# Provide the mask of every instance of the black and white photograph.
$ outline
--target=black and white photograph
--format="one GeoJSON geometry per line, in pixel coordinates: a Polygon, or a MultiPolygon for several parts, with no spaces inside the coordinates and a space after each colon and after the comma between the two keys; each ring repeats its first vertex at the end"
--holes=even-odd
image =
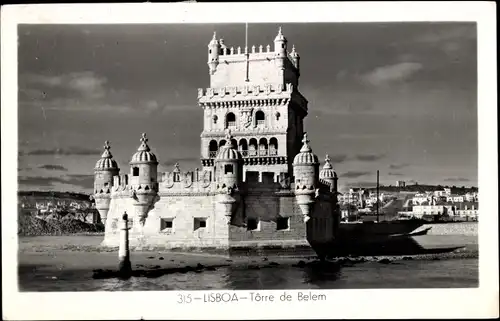
{"type": "Polygon", "coordinates": [[[2,244],[9,242],[9,275],[20,308],[24,295],[54,295],[69,302],[74,294],[80,298],[58,312],[13,312],[33,318],[81,318],[82,304],[93,317],[127,318],[123,311],[138,311],[129,318],[227,318],[229,314],[208,316],[201,311],[206,307],[216,311],[231,305],[232,318],[255,317],[254,312],[243,316],[242,309],[322,309],[318,316],[349,318],[358,315],[340,311],[340,298],[349,293],[350,308],[377,304],[378,312],[359,311],[359,316],[375,317],[394,309],[392,316],[406,317],[411,310],[395,312],[404,305],[412,306],[413,318],[433,314],[428,309],[444,309],[435,316],[498,316],[498,234],[496,88],[495,41],[478,18],[483,10],[471,11],[468,19],[412,19],[410,7],[394,7],[410,18],[362,20],[341,15],[364,7],[351,3],[352,10],[331,3],[332,19],[307,21],[306,12],[321,12],[306,3],[255,3],[260,10],[247,11],[250,4],[227,4],[241,10],[212,15],[226,4],[177,4],[145,4],[117,11],[101,7],[70,5],[60,11],[33,7],[31,11],[2,12],[2,22],[11,19],[2,34],[2,175],[2,200],[9,198],[10,206],[2,208],[2,244]],[[92,306],[84,297],[121,294],[142,298],[92,306]],[[476,291],[485,297],[469,297],[459,291],[476,291]],[[150,296],[156,313],[147,317],[150,296]],[[169,309],[182,309],[186,314],[168,314],[169,309]],[[304,7],[304,17],[292,8],[304,7]],[[63,15],[72,10],[75,20],[63,15]]]}

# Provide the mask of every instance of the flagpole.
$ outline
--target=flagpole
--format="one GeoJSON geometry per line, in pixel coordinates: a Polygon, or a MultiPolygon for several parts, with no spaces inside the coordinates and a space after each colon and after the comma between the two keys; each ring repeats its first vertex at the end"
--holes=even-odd
{"type": "Polygon", "coordinates": [[[248,24],[246,21],[245,26],[245,45],[246,63],[246,76],[245,81],[248,82],[249,80],[249,59],[248,40],[248,24]]]}

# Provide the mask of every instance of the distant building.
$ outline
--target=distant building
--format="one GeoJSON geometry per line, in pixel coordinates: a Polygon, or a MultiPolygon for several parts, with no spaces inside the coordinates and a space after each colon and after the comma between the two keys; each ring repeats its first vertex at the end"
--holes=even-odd
{"type": "Polygon", "coordinates": [[[396,187],[405,187],[406,185],[405,181],[399,180],[397,181],[396,182],[396,187]]]}

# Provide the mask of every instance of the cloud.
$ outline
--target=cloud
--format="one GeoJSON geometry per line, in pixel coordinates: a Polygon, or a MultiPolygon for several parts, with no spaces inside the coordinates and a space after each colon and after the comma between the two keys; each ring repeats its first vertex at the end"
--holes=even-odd
{"type": "Polygon", "coordinates": [[[361,80],[366,83],[376,86],[381,86],[392,83],[397,82],[401,82],[409,78],[414,74],[423,68],[423,64],[416,62],[402,62],[400,63],[379,67],[361,76],[361,80]]]}
{"type": "Polygon", "coordinates": [[[460,177],[455,177],[453,178],[448,178],[444,179],[444,181],[449,182],[469,182],[470,180],[471,179],[460,177]]]}
{"type": "Polygon", "coordinates": [[[47,165],[42,165],[37,168],[49,170],[68,171],[67,170],[64,166],[60,165],[52,164],[45,164],[47,165]]]}
{"type": "Polygon", "coordinates": [[[18,182],[20,185],[24,185],[42,187],[51,187],[56,183],[68,183],[63,178],[57,177],[43,177],[29,176],[19,177],[18,182]]]}
{"type": "Polygon", "coordinates": [[[388,167],[391,169],[395,169],[396,170],[404,168],[409,166],[409,164],[404,163],[402,164],[392,164],[388,167]]]}
{"type": "Polygon", "coordinates": [[[94,99],[104,97],[106,94],[105,84],[107,83],[107,79],[91,71],[85,71],[81,72],[73,72],[61,75],[31,74],[26,74],[20,75],[20,88],[23,92],[38,95],[45,92],[43,89],[50,91],[56,90],[69,91],[69,94],[78,94],[82,97],[94,99]]]}
{"type": "Polygon", "coordinates": [[[38,187],[54,187],[54,185],[58,183],[62,184],[66,184],[83,187],[83,188],[90,189],[93,187],[94,179],[93,175],[79,174],[74,174],[70,175],[67,175],[63,177],[48,177],[28,176],[20,177],[17,182],[21,185],[33,186],[38,187]]]}
{"type": "Polygon", "coordinates": [[[69,147],[67,148],[41,149],[39,149],[28,151],[20,151],[19,154],[21,156],[27,155],[42,156],[59,155],[63,156],[76,155],[80,156],[95,155],[99,155],[103,152],[98,149],[90,149],[78,147],[69,147]]]}
{"type": "Polygon", "coordinates": [[[340,177],[351,178],[356,178],[370,174],[371,174],[371,172],[363,171],[349,171],[340,175],[340,177]]]}
{"type": "Polygon", "coordinates": [[[384,154],[361,154],[354,156],[354,158],[359,161],[364,161],[368,162],[375,161],[381,159],[386,155],[384,154]]]}
{"type": "Polygon", "coordinates": [[[73,174],[71,175],[67,175],[66,182],[66,184],[69,184],[79,186],[87,189],[91,189],[93,187],[94,181],[94,177],[93,175],[85,174],[73,174]]]}
{"type": "Polygon", "coordinates": [[[393,176],[403,176],[403,174],[402,173],[394,172],[389,172],[388,175],[393,176]]]}

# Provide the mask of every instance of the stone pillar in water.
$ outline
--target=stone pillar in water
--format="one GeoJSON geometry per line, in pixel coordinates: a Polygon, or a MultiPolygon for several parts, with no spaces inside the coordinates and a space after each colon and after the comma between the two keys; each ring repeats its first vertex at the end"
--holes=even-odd
{"type": "Polygon", "coordinates": [[[121,231],[120,237],[119,252],[119,273],[120,277],[125,278],[130,278],[132,270],[131,266],[129,246],[129,237],[128,216],[126,211],[123,216],[123,225],[121,231]]]}

